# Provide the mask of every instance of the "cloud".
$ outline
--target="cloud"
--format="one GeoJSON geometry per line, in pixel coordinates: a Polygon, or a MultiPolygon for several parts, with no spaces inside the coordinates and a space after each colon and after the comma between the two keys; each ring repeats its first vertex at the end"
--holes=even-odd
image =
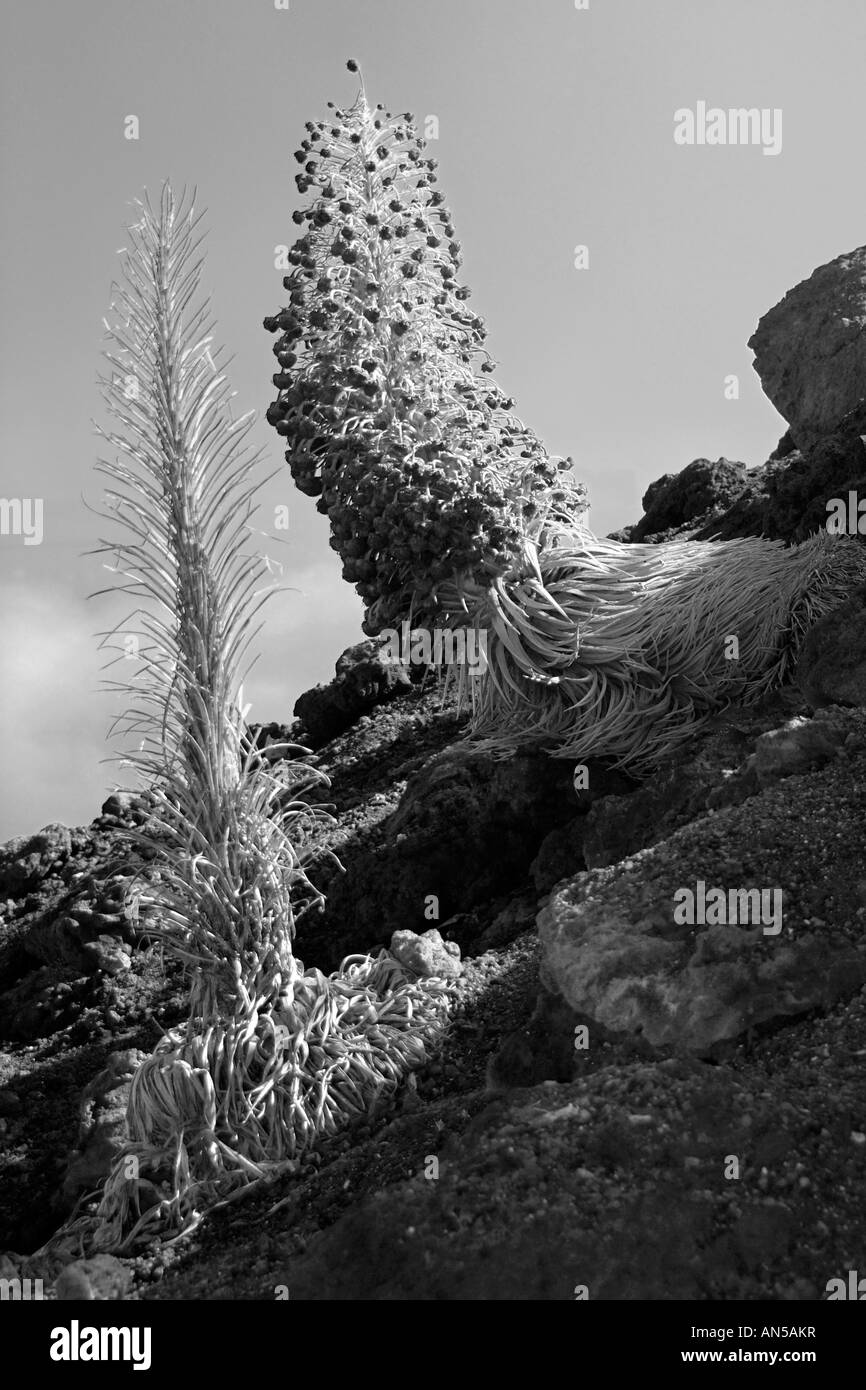
{"type": "MultiPolygon", "coordinates": [[[[18,573],[4,584],[0,631],[5,678],[0,699],[4,733],[4,793],[0,814],[0,841],[33,831],[54,820],[77,826],[93,819],[109,790],[123,782],[124,771],[119,765],[100,761],[117,751],[106,741],[111,722],[122,707],[122,696],[102,690],[100,680],[120,677],[116,670],[102,671],[111,654],[99,652],[97,634],[125,617],[131,605],[127,596],[105,597],[92,604],[55,583],[38,586],[18,573]]],[[[346,647],[362,639],[360,601],[340,577],[338,567],[323,560],[281,580],[291,591],[275,594],[261,613],[263,630],[250,655],[261,654],[245,686],[245,699],[252,703],[251,720],[289,722],[298,694],[333,677],[336,657],[346,647]]]]}
{"type": "Polygon", "coordinates": [[[0,814],[0,839],[31,832],[54,820],[75,824],[93,818],[112,779],[111,769],[99,766],[99,758],[106,756],[105,731],[110,714],[108,702],[98,697],[99,659],[93,635],[94,619],[82,600],[60,590],[42,590],[17,578],[4,587],[4,600],[0,620],[0,645],[4,654],[4,679],[0,701],[0,716],[4,732],[4,796],[0,814]]]}

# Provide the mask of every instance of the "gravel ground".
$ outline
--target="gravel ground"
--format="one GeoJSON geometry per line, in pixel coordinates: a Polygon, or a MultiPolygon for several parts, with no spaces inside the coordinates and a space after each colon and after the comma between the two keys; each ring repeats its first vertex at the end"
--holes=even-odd
{"type": "MultiPolygon", "coordinates": [[[[821,1018],[808,1018],[756,1044],[739,1046],[724,1065],[679,1058],[637,1062],[614,1043],[587,1055],[576,1080],[492,1093],[476,1085],[486,1050],[484,1043],[443,1089],[432,1075],[381,1130],[324,1151],[316,1172],[215,1214],[181,1249],[136,1263],[136,1298],[269,1298],[288,1295],[294,1299],[572,1299],[579,1284],[595,1299],[814,1300],[825,1296],[827,1281],[861,1265],[866,1227],[862,1196],[866,1165],[866,1118],[861,1069],[866,1051],[866,991],[851,1003],[821,1018]],[[437,1179],[426,1177],[432,1155],[440,1159],[437,1179]]],[[[494,1043],[501,1027],[524,1021],[534,966],[534,938],[529,933],[500,955],[493,969],[484,959],[468,969],[473,1019],[494,1043]]]]}

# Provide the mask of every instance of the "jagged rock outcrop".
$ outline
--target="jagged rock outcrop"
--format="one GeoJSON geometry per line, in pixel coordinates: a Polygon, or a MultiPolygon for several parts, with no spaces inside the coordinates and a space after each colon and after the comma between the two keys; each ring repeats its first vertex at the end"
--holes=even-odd
{"type": "Polygon", "coordinates": [[[667,474],[650,485],[643,499],[644,516],[636,523],[611,533],[611,538],[627,542],[720,538],[755,535],[798,543],[828,523],[828,503],[851,493],[866,497],[866,249],[862,247],[819,268],[764,315],[750,341],[763,390],[790,425],[766,463],[753,468],[726,460],[695,460],[677,474],[667,474]]]}
{"type": "MultiPolygon", "coordinates": [[[[838,500],[847,503],[851,492],[855,492],[861,500],[866,498],[866,448],[862,439],[866,434],[866,403],[853,411],[830,433],[802,452],[796,451],[781,461],[767,475],[767,499],[762,513],[766,536],[797,542],[827,525],[834,509],[828,509],[828,504],[838,500]]],[[[849,528],[849,534],[857,534],[856,529],[849,528]]],[[[862,537],[866,531],[865,525],[859,533],[862,537]]]]}
{"type": "MultiPolygon", "coordinates": [[[[856,493],[859,500],[866,498],[866,448],[862,442],[866,431],[866,406],[853,412],[837,429],[804,452],[796,450],[773,456],[764,464],[745,470],[739,492],[730,500],[737,481],[732,476],[704,511],[694,513],[684,506],[680,523],[672,519],[679,513],[673,505],[668,512],[658,508],[669,489],[675,495],[674,482],[704,460],[697,460],[678,475],[667,475],[657,481],[666,487],[654,504],[652,516],[644,516],[639,522],[609,534],[611,539],[627,542],[661,543],[676,539],[728,539],[752,535],[798,543],[826,525],[831,514],[827,504],[839,499],[848,504],[849,493],[856,493]]],[[[645,505],[655,483],[644,497],[645,505]]]]}
{"type": "Polygon", "coordinates": [[[47,876],[59,876],[72,851],[70,830],[62,824],[48,824],[33,835],[15,837],[0,847],[0,898],[23,896],[38,887],[47,876]]]}
{"type": "MultiPolygon", "coordinates": [[[[664,475],[650,484],[642,500],[644,514],[639,522],[613,534],[612,538],[636,543],[649,541],[658,542],[679,535],[686,528],[690,534],[713,529],[712,522],[718,523],[733,506],[747,495],[751,499],[758,496],[754,481],[745,463],[720,458],[714,462],[701,458],[693,461],[679,473],[664,475]]],[[[737,533],[743,535],[760,534],[760,530],[744,529],[737,533]]]]}
{"type": "Polygon", "coordinates": [[[866,400],[866,245],[820,266],[762,317],[748,344],[755,354],[754,365],[767,396],[789,424],[791,436],[803,451],[837,430],[845,418],[866,400]]]}
{"type": "Polygon", "coordinates": [[[416,665],[390,663],[381,659],[379,642],[371,638],[345,650],[337,661],[335,678],[327,685],[320,685],[302,694],[295,703],[294,713],[299,724],[301,739],[313,748],[319,748],[350,727],[362,714],[407,692],[415,681],[422,677],[425,669],[416,665]]]}

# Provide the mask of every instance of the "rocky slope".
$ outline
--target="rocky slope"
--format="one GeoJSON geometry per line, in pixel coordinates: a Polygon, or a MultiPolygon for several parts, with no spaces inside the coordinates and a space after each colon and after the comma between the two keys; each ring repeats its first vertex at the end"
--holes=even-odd
{"type": "MultiPolygon", "coordinates": [[[[90,827],[53,826],[0,848],[0,1249],[0,1277],[43,1273],[54,1297],[113,1299],[824,1299],[829,1281],[861,1266],[866,1242],[866,857],[866,590],[859,591],[811,631],[792,685],[753,709],[727,708],[641,785],[600,763],[589,764],[589,785],[576,790],[572,766],[532,751],[501,761],[465,740],[465,723],[429,673],[382,667],[370,642],[342,654],[334,681],[300,698],[294,723],[250,730],[261,757],[280,738],[300,738],[329,777],[334,821],[317,832],[325,912],[301,915],[295,949],[305,964],[333,970],[343,955],[391,943],[456,971],[452,1014],[438,1055],[402,1087],[391,1109],[321,1147],[292,1178],[248,1189],[242,1200],[213,1212],[193,1236],[128,1259],[26,1260],[102,1180],[123,1137],[126,1095],[135,1065],[184,1009],[183,982],[127,907],[118,829],[148,814],[146,798],[111,797],[90,827]],[[715,891],[727,906],[684,916],[678,909],[715,891]]],[[[644,519],[622,539],[762,533],[795,540],[824,524],[828,498],[866,485],[858,369],[865,327],[857,298],[862,253],[823,271],[836,288],[828,301],[807,281],[764,319],[754,341],[765,387],[790,418],[791,432],[763,468],[701,460],[647,490],[644,519]],[[836,340],[847,367],[830,393],[804,396],[798,387],[824,360],[791,317],[836,340]],[[828,312],[855,324],[827,327],[828,312]]]]}
{"type": "MultiPolygon", "coordinates": [[[[866,876],[861,855],[866,789],[866,710],[839,704],[814,710],[793,687],[755,711],[729,710],[641,789],[592,778],[594,794],[574,792],[566,766],[526,757],[486,767],[484,753],[463,744],[460,719],[418,684],[367,714],[314,757],[333,772],[336,820],[326,836],[360,884],[356,916],[341,928],[355,950],[389,941],[393,922],[423,933],[425,898],[455,874],[449,902],[463,908],[436,925],[465,955],[452,1017],[439,1057],[404,1090],[393,1112],[314,1155],[301,1173],[211,1217],[190,1241],[133,1260],[92,1262],[61,1273],[57,1296],[271,1298],[284,1285],[294,1298],[569,1298],[578,1284],[606,1298],[816,1298],[837,1270],[853,1269],[866,1232],[861,1199],[866,1147],[861,1070],[866,1048],[866,876]],[[697,879],[741,886],[779,884],[785,892],[784,927],[777,937],[739,926],[672,928],[670,892],[697,879]],[[425,844],[449,851],[420,877],[425,844]],[[421,808],[425,811],[405,858],[399,850],[421,808]],[[379,884],[379,926],[364,899],[379,884]],[[515,863],[513,826],[520,823],[522,851],[515,863]]],[[[181,985],[119,908],[119,878],[107,875],[118,820],[142,810],[112,801],[87,831],[50,830],[4,850],[0,1083],[3,1244],[20,1255],[32,1250],[103,1174],[122,1135],[124,1101],[133,1064],[182,1008],[181,985]]],[[[310,916],[301,920],[297,951],[307,963],[333,964],[338,927],[310,916]]],[[[824,676],[832,685],[833,657],[826,638],[821,647],[824,676]]]]}

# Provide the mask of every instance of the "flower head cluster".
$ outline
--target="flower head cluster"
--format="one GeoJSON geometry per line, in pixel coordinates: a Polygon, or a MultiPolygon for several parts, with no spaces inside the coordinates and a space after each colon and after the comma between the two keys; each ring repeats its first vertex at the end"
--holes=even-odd
{"type": "Polygon", "coordinates": [[[583,491],[572,479],[569,460],[551,458],[535,435],[512,413],[514,402],[494,383],[483,321],[467,306],[470,291],[458,280],[461,247],[436,182],[436,168],[408,113],[398,116],[368,105],[363,90],[351,109],[334,109],[331,121],[310,122],[295,158],[303,166],[296,179],[300,193],[313,192],[309,205],[293,217],[305,229],[288,255],[293,270],[283,279],[289,303],[264,324],[277,337],[274,347],[280,370],[272,377],[278,393],[266,416],[286,442],[286,456],[296,483],[331,520],[331,544],[342,556],[344,577],[354,583],[368,610],[366,629],[375,633],[412,608],[415,613],[436,607],[438,587],[470,580],[484,587],[507,570],[524,534],[537,532],[544,517],[574,517],[586,505],[583,491]]]}

